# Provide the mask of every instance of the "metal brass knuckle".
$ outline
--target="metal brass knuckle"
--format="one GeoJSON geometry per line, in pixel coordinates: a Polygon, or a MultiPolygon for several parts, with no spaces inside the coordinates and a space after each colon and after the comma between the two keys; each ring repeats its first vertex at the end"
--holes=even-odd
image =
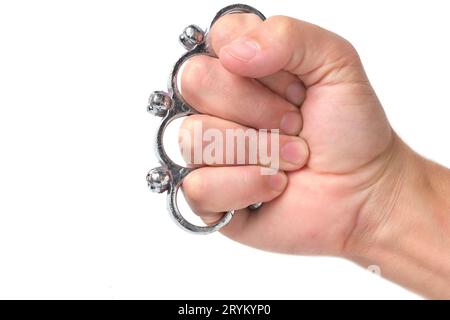
{"type": "MultiPolygon", "coordinates": [[[[147,182],[151,191],[161,193],[167,191],[167,207],[169,212],[176,223],[184,230],[197,234],[208,234],[218,230],[227,224],[233,216],[234,210],[226,212],[222,218],[214,224],[209,226],[197,226],[187,221],[180,213],[177,203],[177,194],[183,180],[194,168],[183,167],[173,162],[169,157],[165,151],[163,143],[163,138],[165,130],[172,121],[178,118],[188,116],[198,112],[184,100],[178,88],[177,81],[177,76],[181,66],[189,59],[196,55],[208,55],[213,56],[212,50],[209,50],[207,42],[207,32],[195,25],[191,25],[185,28],[179,39],[181,43],[188,51],[175,63],[170,76],[167,92],[159,91],[155,91],[151,94],[147,108],[148,112],[156,116],[163,117],[156,134],[155,149],[160,166],[151,170],[147,175],[147,182]]],[[[237,13],[250,13],[255,14],[265,21],[264,15],[255,8],[242,4],[234,4],[221,9],[216,15],[212,21],[210,28],[221,17],[228,14],[237,13]]],[[[254,210],[260,207],[263,203],[256,203],[247,208],[254,210]]]]}

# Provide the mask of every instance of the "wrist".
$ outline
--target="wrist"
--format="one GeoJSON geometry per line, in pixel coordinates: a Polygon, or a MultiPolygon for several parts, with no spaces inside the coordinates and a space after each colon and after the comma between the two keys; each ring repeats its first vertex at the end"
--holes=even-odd
{"type": "Polygon", "coordinates": [[[450,171],[421,157],[413,151],[396,136],[394,136],[392,145],[386,153],[382,173],[379,178],[372,186],[366,201],[360,212],[346,250],[347,257],[363,266],[377,265],[383,276],[425,296],[432,298],[450,298],[450,202],[448,195],[450,191],[450,171]]]}

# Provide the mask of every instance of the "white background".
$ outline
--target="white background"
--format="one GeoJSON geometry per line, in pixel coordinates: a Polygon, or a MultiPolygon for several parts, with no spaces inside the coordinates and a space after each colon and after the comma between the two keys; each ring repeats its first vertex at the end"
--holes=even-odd
{"type": "MultiPolygon", "coordinates": [[[[337,258],[285,256],[258,251],[235,243],[217,234],[209,236],[194,236],[181,231],[170,219],[165,208],[165,195],[152,194],[146,187],[145,177],[147,170],[157,165],[152,146],[154,132],[159,120],[146,113],[147,98],[152,90],[164,89],[171,66],[183,51],[177,40],[179,32],[191,22],[206,27],[218,9],[233,2],[223,1],[0,1],[0,298],[293,298],[418,298],[414,295],[351,263],[337,258]]],[[[445,165],[450,166],[449,88],[450,58],[448,4],[444,1],[247,1],[267,15],[285,14],[315,23],[339,33],[354,43],[364,61],[367,71],[394,128],[417,151],[445,165]]],[[[178,152],[175,133],[172,129],[168,145],[174,155],[178,152]]]]}

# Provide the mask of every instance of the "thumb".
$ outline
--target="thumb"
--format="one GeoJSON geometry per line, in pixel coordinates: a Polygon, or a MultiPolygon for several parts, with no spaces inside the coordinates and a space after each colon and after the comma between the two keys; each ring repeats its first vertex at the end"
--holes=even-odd
{"type": "Polygon", "coordinates": [[[273,16],[228,45],[222,47],[219,53],[219,58],[223,66],[230,72],[246,77],[259,78],[270,75],[282,70],[287,71],[298,76],[304,83],[308,87],[321,83],[331,83],[351,81],[360,81],[366,78],[359,58],[353,46],[345,39],[331,32],[309,23],[283,16],[273,16]]]}

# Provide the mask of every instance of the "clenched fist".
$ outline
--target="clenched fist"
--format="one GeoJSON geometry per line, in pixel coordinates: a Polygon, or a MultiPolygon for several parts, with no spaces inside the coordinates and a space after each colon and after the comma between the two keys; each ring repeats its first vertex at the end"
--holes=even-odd
{"type": "MultiPolygon", "coordinates": [[[[295,254],[320,254],[344,256],[364,265],[378,264],[385,276],[430,297],[450,297],[450,238],[449,171],[420,157],[405,145],[392,130],[381,105],[366,75],[358,54],[350,43],[336,34],[311,24],[284,16],[275,16],[263,21],[251,14],[233,14],[221,18],[210,31],[208,42],[218,57],[196,56],[188,62],[182,75],[181,86],[184,98],[202,114],[186,118],[182,126],[183,131],[191,132],[201,122],[203,129],[215,128],[224,132],[228,129],[279,129],[279,171],[274,175],[262,175],[259,165],[234,163],[223,166],[207,163],[187,176],[183,184],[183,191],[192,209],[208,223],[218,221],[225,211],[239,209],[230,223],[222,229],[223,234],[241,243],[265,250],[295,254]],[[245,207],[258,202],[265,202],[258,211],[250,211],[245,207]],[[446,261],[435,270],[438,258],[446,261]]],[[[182,144],[183,150],[190,147],[182,144]]]]}

